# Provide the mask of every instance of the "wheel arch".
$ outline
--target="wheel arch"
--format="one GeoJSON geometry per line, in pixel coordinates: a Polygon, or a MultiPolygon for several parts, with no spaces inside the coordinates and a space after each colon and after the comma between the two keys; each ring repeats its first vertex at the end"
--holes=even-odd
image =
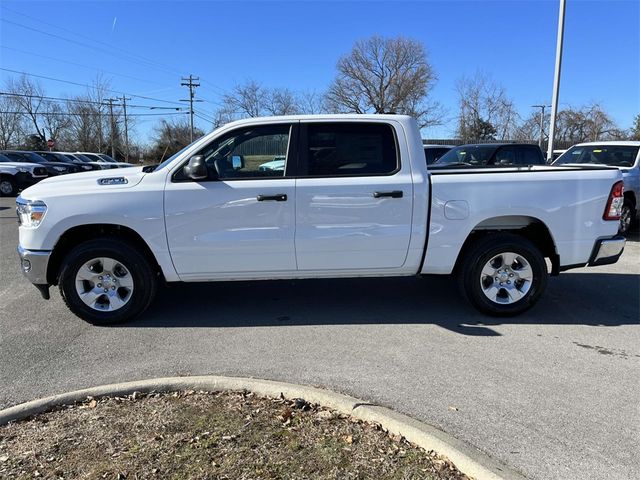
{"type": "Polygon", "coordinates": [[[637,201],[636,197],[635,192],[631,191],[624,191],[624,199],[629,201],[634,209],[637,208],[637,201]]]}
{"type": "Polygon", "coordinates": [[[518,215],[512,216],[499,216],[486,219],[476,225],[471,231],[465,240],[458,254],[454,268],[454,273],[459,272],[462,263],[466,254],[471,246],[480,239],[486,236],[505,232],[522,236],[532,242],[540,251],[544,257],[549,258],[552,265],[551,275],[558,275],[560,271],[560,260],[553,237],[549,228],[544,222],[535,217],[518,215]]]}
{"type": "Polygon", "coordinates": [[[68,229],[58,239],[52,251],[47,268],[47,282],[52,285],[57,285],[61,267],[64,259],[73,248],[82,242],[103,237],[116,238],[127,242],[138,248],[149,261],[155,271],[164,281],[164,274],[154,254],[149,246],[138,232],[129,227],[116,224],[88,224],[76,226],[68,229]]]}

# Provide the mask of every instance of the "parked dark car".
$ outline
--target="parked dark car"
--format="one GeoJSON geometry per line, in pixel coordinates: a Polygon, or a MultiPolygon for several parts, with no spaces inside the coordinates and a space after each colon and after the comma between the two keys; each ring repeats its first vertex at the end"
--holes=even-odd
{"type": "Polygon", "coordinates": [[[5,150],[1,152],[13,162],[30,163],[36,163],[41,165],[46,168],[49,176],[54,176],[77,172],[80,171],[78,167],[70,163],[57,162],[51,162],[34,152],[30,151],[5,150]]]}
{"type": "Polygon", "coordinates": [[[449,145],[442,145],[428,144],[424,144],[423,146],[425,154],[425,158],[428,166],[434,163],[442,156],[455,146],[449,145]]]}
{"type": "Polygon", "coordinates": [[[111,168],[106,164],[93,161],[86,157],[82,155],[76,153],[64,152],[55,152],[65,157],[70,161],[82,165],[89,165],[94,170],[101,170],[111,168]]]}
{"type": "Polygon", "coordinates": [[[66,156],[62,152],[44,151],[36,151],[36,153],[46,159],[46,161],[63,163],[71,165],[79,171],[88,171],[100,169],[100,167],[96,166],[95,167],[90,164],[81,162],[66,156]]]}
{"type": "Polygon", "coordinates": [[[437,160],[430,168],[468,167],[505,167],[539,165],[547,165],[539,145],[510,143],[488,143],[486,144],[472,144],[455,147],[450,150],[437,160]]]}
{"type": "Polygon", "coordinates": [[[136,166],[132,164],[125,162],[120,162],[114,159],[108,155],[100,153],[82,152],[78,152],[76,153],[86,157],[94,161],[107,163],[113,168],[114,164],[118,168],[122,168],[136,166]]]}
{"type": "Polygon", "coordinates": [[[0,196],[15,196],[19,190],[27,188],[48,177],[47,171],[45,167],[35,163],[15,162],[5,155],[0,152],[0,196]]]}

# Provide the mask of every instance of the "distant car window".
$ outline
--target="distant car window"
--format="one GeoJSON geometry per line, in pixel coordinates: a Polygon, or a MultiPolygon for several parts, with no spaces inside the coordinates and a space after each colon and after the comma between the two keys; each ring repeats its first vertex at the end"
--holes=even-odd
{"type": "Polygon", "coordinates": [[[4,154],[12,160],[10,161],[17,162],[29,162],[29,161],[26,157],[19,153],[12,152],[8,152],[4,154]]]}
{"type": "Polygon", "coordinates": [[[493,155],[498,146],[490,145],[468,145],[456,147],[450,150],[437,160],[433,166],[461,165],[480,166],[486,165],[493,155]]]}
{"type": "Polygon", "coordinates": [[[306,172],[301,172],[304,176],[340,176],[357,175],[364,176],[393,174],[398,168],[398,157],[395,136],[391,126],[385,124],[353,122],[355,123],[313,123],[307,125],[307,136],[308,140],[306,172]]]}
{"type": "Polygon", "coordinates": [[[572,147],[559,157],[554,163],[555,165],[570,164],[597,164],[622,167],[630,167],[634,165],[640,147],[636,146],[612,145],[590,145],[586,146],[576,146],[572,147]]]}
{"type": "Polygon", "coordinates": [[[520,147],[520,153],[519,164],[524,165],[537,165],[544,164],[544,160],[539,149],[535,147],[520,147]]]}
{"type": "MultiPolygon", "coordinates": [[[[218,179],[222,180],[271,178],[284,177],[286,168],[287,154],[291,125],[287,124],[278,125],[256,126],[236,129],[216,139],[197,153],[204,156],[210,175],[210,179],[218,179]]],[[[185,179],[181,168],[174,177],[175,181],[185,179]]]]}
{"type": "Polygon", "coordinates": [[[497,166],[502,166],[513,165],[517,164],[516,155],[517,157],[516,148],[512,147],[501,147],[495,154],[494,164],[497,166]]]}
{"type": "Polygon", "coordinates": [[[425,158],[427,162],[427,165],[431,165],[435,162],[447,152],[452,148],[448,147],[441,147],[443,148],[435,147],[424,148],[425,154],[425,158]]]}

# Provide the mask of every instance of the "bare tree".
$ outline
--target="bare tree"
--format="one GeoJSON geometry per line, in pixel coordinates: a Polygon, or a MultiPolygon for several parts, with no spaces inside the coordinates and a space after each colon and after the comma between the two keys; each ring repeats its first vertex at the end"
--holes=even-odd
{"type": "Polygon", "coordinates": [[[325,113],[327,110],[325,103],[325,95],[314,90],[309,90],[298,94],[298,104],[300,113],[309,114],[318,114],[325,113]]]}
{"type": "Polygon", "coordinates": [[[294,92],[287,88],[275,88],[267,91],[265,98],[265,110],[271,115],[294,115],[300,113],[299,100],[294,92]]]}
{"type": "Polygon", "coordinates": [[[632,127],[631,128],[629,137],[633,140],[640,140],[640,114],[639,114],[634,118],[634,122],[632,127]]]}
{"type": "Polygon", "coordinates": [[[269,88],[263,86],[255,80],[249,80],[244,83],[236,85],[231,91],[223,95],[222,103],[215,116],[214,126],[218,126],[240,118],[255,117],[269,115],[291,115],[300,113],[302,110],[300,97],[294,92],[288,88],[269,88]]]}
{"type": "Polygon", "coordinates": [[[579,108],[571,107],[564,109],[558,113],[555,139],[562,141],[576,143],[588,141],[608,140],[625,138],[627,136],[625,132],[618,127],[607,112],[597,103],[591,103],[579,108]]]}
{"type": "Polygon", "coordinates": [[[494,139],[503,140],[512,138],[515,134],[519,120],[519,116],[511,99],[507,96],[505,88],[483,73],[479,72],[472,77],[463,77],[457,83],[456,88],[459,99],[459,113],[457,135],[464,140],[481,140],[494,139]]]}
{"type": "Polygon", "coordinates": [[[16,79],[11,78],[7,83],[8,92],[15,95],[13,97],[19,109],[28,119],[33,133],[39,137],[41,142],[46,142],[46,133],[42,121],[42,115],[44,108],[44,92],[40,84],[32,80],[24,74],[16,79]]]}
{"type": "MultiPolygon", "coordinates": [[[[539,141],[540,135],[540,113],[534,111],[518,125],[514,132],[513,139],[523,141],[532,141],[534,140],[539,141]]],[[[543,142],[548,141],[548,134],[550,119],[550,114],[545,112],[543,120],[543,142]]]]}
{"type": "MultiPolygon", "coordinates": [[[[156,137],[149,153],[154,161],[161,161],[177,152],[186,146],[191,143],[190,138],[190,123],[185,119],[169,121],[163,119],[155,128],[156,137]]],[[[201,130],[196,128],[194,131],[194,139],[200,137],[205,134],[201,130]]]]}
{"type": "Polygon", "coordinates": [[[416,117],[421,127],[435,125],[441,122],[442,112],[438,104],[426,101],[436,79],[436,74],[428,61],[423,43],[402,37],[388,38],[374,36],[356,42],[351,52],[338,60],[337,67],[338,72],[326,95],[327,108],[333,111],[359,113],[397,113],[408,114],[416,117]]]}
{"type": "Polygon", "coordinates": [[[268,93],[259,83],[254,80],[249,80],[243,84],[236,85],[231,92],[223,96],[223,104],[228,110],[245,117],[256,117],[261,116],[264,112],[264,107],[267,101],[268,93]]]}
{"type": "Polygon", "coordinates": [[[15,97],[4,95],[0,95],[0,149],[7,149],[16,146],[23,141],[25,130],[24,121],[24,117],[20,112],[20,106],[15,97]]]}

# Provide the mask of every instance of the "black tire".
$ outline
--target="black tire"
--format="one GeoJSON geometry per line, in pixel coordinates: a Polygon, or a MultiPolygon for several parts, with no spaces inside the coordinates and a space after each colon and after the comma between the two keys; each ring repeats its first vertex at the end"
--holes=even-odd
{"type": "Polygon", "coordinates": [[[15,179],[7,175],[2,175],[4,176],[0,176],[0,196],[14,197],[17,195],[18,189],[15,179]]]}
{"type": "Polygon", "coordinates": [[[59,279],[59,288],[65,303],[72,312],[83,320],[95,325],[106,325],[126,322],[143,313],[153,301],[157,288],[157,274],[145,255],[129,243],[116,238],[109,237],[86,241],[73,249],[62,262],[59,279]],[[81,299],[76,289],[76,276],[80,268],[87,262],[100,257],[112,258],[126,268],[132,277],[133,287],[130,297],[124,305],[113,311],[100,311],[90,307],[81,299]]]}
{"type": "MultiPolygon", "coordinates": [[[[486,235],[471,245],[464,255],[458,274],[458,282],[464,297],[477,309],[483,313],[493,316],[502,317],[515,316],[531,308],[538,300],[546,288],[548,277],[546,262],[538,248],[526,238],[517,235],[504,233],[486,235]],[[527,291],[523,294],[526,282],[522,280],[517,280],[519,287],[518,294],[523,296],[519,299],[514,301],[506,288],[512,289],[517,285],[511,284],[512,276],[509,282],[509,287],[502,288],[498,280],[482,273],[484,267],[495,257],[509,252],[514,253],[530,265],[531,273],[531,280],[527,287],[527,291]],[[492,287],[499,291],[495,301],[490,299],[484,292],[492,287]]],[[[509,267],[517,278],[519,269],[523,265],[517,261],[509,267]]],[[[508,279],[510,274],[505,274],[508,279]]]]}
{"type": "Polygon", "coordinates": [[[633,205],[630,200],[625,200],[622,209],[620,220],[619,233],[623,235],[627,235],[631,230],[634,225],[636,211],[633,205]]]}

